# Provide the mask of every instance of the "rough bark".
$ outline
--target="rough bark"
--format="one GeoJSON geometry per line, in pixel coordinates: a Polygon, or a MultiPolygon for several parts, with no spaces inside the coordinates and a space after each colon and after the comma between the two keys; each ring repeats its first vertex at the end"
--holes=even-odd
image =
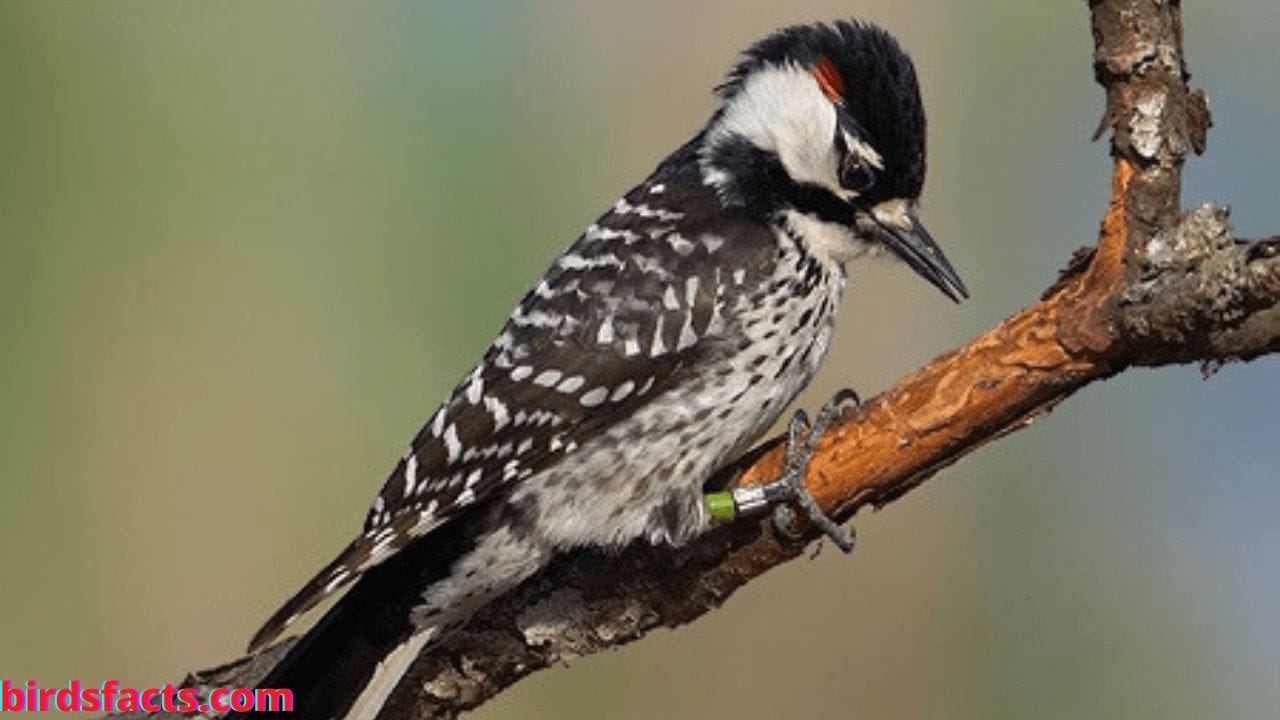
{"type": "MultiPolygon", "coordinates": [[[[1225,362],[1250,359],[1280,349],[1280,238],[1249,242],[1232,237],[1226,210],[1207,204],[1183,214],[1180,198],[1180,171],[1188,152],[1203,152],[1210,120],[1204,95],[1190,88],[1182,50],[1180,3],[1174,0],[1091,0],[1095,75],[1107,94],[1100,135],[1111,129],[1111,198],[1096,245],[1077,253],[1058,281],[1038,301],[962,347],[939,357],[847,416],[824,437],[806,481],[821,506],[838,519],[848,519],[864,505],[883,506],[982,445],[1021,428],[1083,386],[1133,367],[1195,362],[1210,368],[1225,362]]],[[[613,557],[584,552],[559,559],[551,568],[481,612],[467,628],[418,660],[383,716],[395,720],[449,718],[478,705],[526,675],[570,657],[590,654],[635,640],[654,628],[683,625],[724,602],[735,590],[775,566],[800,556],[813,531],[798,541],[776,538],[767,523],[739,523],[719,528],[682,550],[637,546],[613,557]]],[[[189,684],[252,686],[287,643],[186,679],[189,684]]],[[[740,462],[739,483],[768,482],[781,470],[782,450],[776,438],[740,462]]]]}

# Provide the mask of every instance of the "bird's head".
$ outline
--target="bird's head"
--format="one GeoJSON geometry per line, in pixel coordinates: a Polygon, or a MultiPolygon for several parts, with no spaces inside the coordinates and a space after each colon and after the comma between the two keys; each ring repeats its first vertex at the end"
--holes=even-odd
{"type": "Polygon", "coordinates": [[[772,220],[789,223],[813,251],[840,262],[874,246],[887,246],[954,301],[968,296],[964,285],[917,218],[925,171],[925,116],[912,61],[893,38],[879,27],[852,21],[799,25],[780,30],[753,45],[717,91],[723,102],[707,127],[699,157],[704,181],[715,187],[723,203],[772,220]]]}

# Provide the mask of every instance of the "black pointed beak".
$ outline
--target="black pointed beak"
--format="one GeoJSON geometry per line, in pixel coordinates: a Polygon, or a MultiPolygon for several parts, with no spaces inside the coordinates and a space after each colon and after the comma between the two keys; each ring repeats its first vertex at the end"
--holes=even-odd
{"type": "Polygon", "coordinates": [[[892,218],[884,217],[879,213],[872,213],[871,217],[880,232],[880,240],[894,251],[915,271],[957,303],[969,297],[966,287],[934,240],[920,222],[915,207],[899,209],[892,218]]]}

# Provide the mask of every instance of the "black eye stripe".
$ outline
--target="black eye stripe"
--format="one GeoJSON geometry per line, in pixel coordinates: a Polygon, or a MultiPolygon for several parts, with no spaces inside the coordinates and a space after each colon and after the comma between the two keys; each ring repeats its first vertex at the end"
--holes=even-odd
{"type": "Polygon", "coordinates": [[[834,131],[834,137],[833,141],[838,153],[840,154],[841,158],[845,158],[850,154],[848,145],[845,139],[845,134],[838,122],[834,131]]]}

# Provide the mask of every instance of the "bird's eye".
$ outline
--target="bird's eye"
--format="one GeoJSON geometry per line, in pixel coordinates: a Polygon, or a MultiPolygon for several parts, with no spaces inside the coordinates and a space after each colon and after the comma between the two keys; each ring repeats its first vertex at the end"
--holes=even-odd
{"type": "Polygon", "coordinates": [[[841,128],[837,128],[834,139],[835,148],[840,160],[839,175],[838,179],[841,187],[861,194],[871,187],[875,181],[875,169],[860,155],[851,146],[850,140],[841,128]]]}
{"type": "Polygon", "coordinates": [[[851,153],[846,153],[841,164],[839,180],[842,187],[858,193],[863,193],[873,185],[875,181],[874,171],[859,158],[851,153]]]}

